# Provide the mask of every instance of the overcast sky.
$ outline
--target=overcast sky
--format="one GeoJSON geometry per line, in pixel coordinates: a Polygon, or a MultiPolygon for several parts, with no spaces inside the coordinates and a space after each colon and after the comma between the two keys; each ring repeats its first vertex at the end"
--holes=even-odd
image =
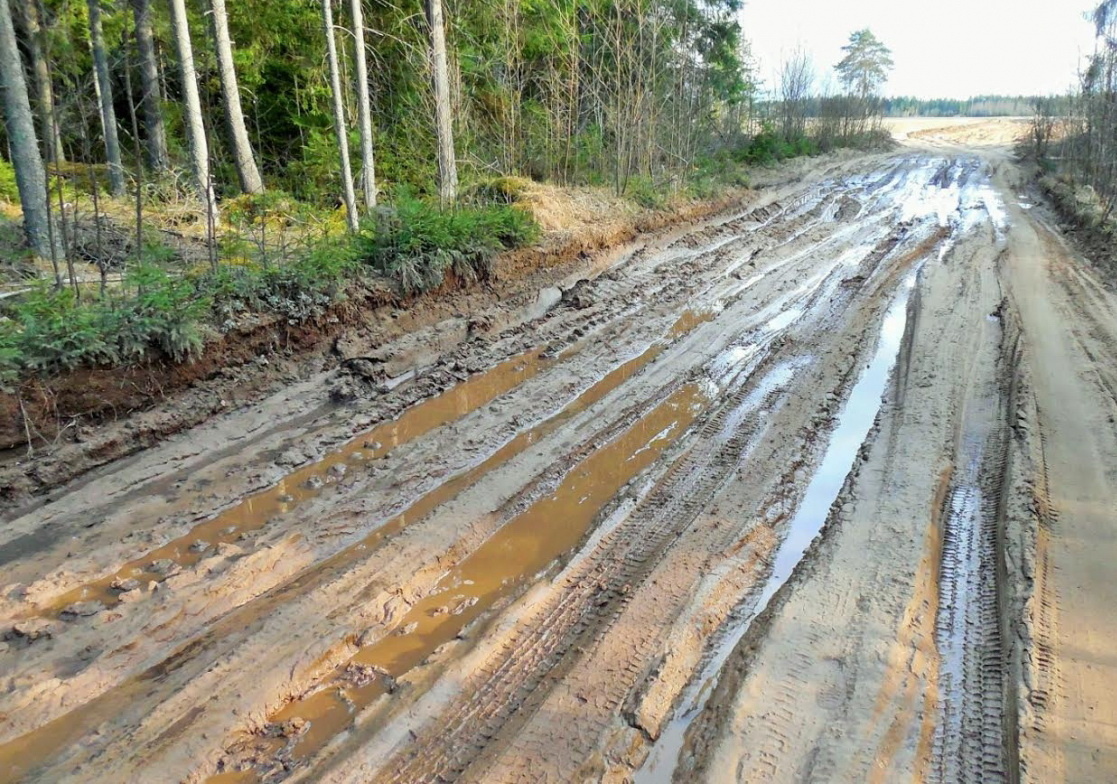
{"type": "Polygon", "coordinates": [[[1040,94],[1064,92],[1074,83],[1080,58],[1092,50],[1092,27],[1083,15],[1097,3],[1090,0],[746,0],[741,20],[767,86],[771,86],[782,55],[800,45],[811,54],[818,75],[828,74],[843,55],[840,49],[852,31],[868,26],[892,51],[896,67],[883,91],[887,95],[913,95],[924,98],[948,97],[963,98],[981,94],[1040,94]]]}

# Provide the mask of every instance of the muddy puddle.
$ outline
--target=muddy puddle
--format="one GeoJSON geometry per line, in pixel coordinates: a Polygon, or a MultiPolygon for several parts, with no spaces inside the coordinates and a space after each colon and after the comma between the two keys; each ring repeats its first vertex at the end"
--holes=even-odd
{"type": "MultiPolygon", "coordinates": [[[[309,758],[350,725],[353,715],[393,689],[394,681],[419,665],[444,644],[458,637],[469,624],[535,577],[558,558],[571,551],[584,536],[601,509],[630,480],[655,462],[687,429],[711,401],[706,389],[696,383],[680,388],[607,445],[593,452],[564,477],[556,489],[503,526],[500,531],[444,576],[429,595],[417,602],[385,637],[359,650],[315,692],[291,703],[270,718],[272,723],[298,736],[288,756],[294,762],[309,758]]],[[[275,744],[275,753],[288,742],[279,738],[275,744]]]]}
{"type": "MultiPolygon", "coordinates": [[[[503,464],[555,430],[562,424],[588,408],[636,374],[667,347],[660,342],[650,347],[642,354],[617,367],[558,413],[536,427],[519,434],[483,462],[434,489],[368,536],[321,563],[315,570],[315,576],[334,574],[367,555],[369,550],[384,539],[420,519],[470,486],[487,473],[503,464]]],[[[0,746],[0,770],[25,771],[37,761],[48,758],[60,745],[78,741],[83,728],[120,709],[108,693],[105,697],[64,716],[27,735],[0,746]]],[[[304,575],[282,590],[273,599],[279,601],[287,594],[298,592],[315,581],[304,575]]],[[[223,781],[253,780],[250,774],[231,773],[223,781]]],[[[315,695],[303,701],[311,705],[328,700],[323,696],[315,695]]],[[[267,612],[272,602],[264,602],[257,612],[267,612]]],[[[253,622],[255,618],[246,616],[242,621],[246,624],[253,622]]],[[[132,681],[137,685],[142,679],[132,681]]]]}
{"type": "MultiPolygon", "coordinates": [[[[387,456],[392,450],[475,411],[540,373],[543,369],[578,352],[579,344],[549,359],[538,350],[523,353],[404,411],[397,419],[376,426],[320,460],[295,471],[274,486],[250,496],[212,518],[195,526],[186,534],[130,562],[113,573],[64,593],[45,607],[28,615],[54,617],[85,614],[118,604],[215,554],[220,545],[234,543],[320,494],[328,486],[342,480],[347,470],[387,456]]],[[[467,485],[455,479],[437,490],[438,500],[432,504],[425,498],[372,536],[377,541],[446,501],[485,472],[499,466],[576,413],[591,405],[663,352],[667,345],[662,340],[610,373],[583,394],[558,417],[516,438],[471,472],[467,485]]],[[[717,310],[687,310],[663,336],[666,341],[675,341],[718,316],[717,310]]]]}
{"type": "MultiPolygon", "coordinates": [[[[433,489],[400,513],[392,517],[363,539],[345,548],[258,602],[240,610],[242,624],[251,624],[276,604],[309,589],[367,556],[372,549],[384,540],[423,518],[439,506],[451,500],[491,471],[496,469],[538,442],[621,386],[662,354],[670,342],[661,341],[651,345],[640,354],[616,367],[550,418],[517,435],[482,462],[433,489]]],[[[85,729],[124,709],[132,690],[141,689],[150,676],[146,673],[127,682],[119,695],[114,691],[51,722],[37,730],[0,746],[0,770],[27,771],[49,758],[61,747],[78,741],[85,729]]],[[[382,444],[401,443],[407,427],[401,428],[402,418],[371,431],[389,433],[395,428],[395,436],[382,444]]],[[[171,546],[200,538],[197,529],[191,535],[169,544],[157,552],[176,552],[171,546]]],[[[254,497],[242,503],[245,512],[234,507],[224,514],[246,514],[249,507],[260,509],[254,497]]],[[[252,781],[252,774],[231,773],[219,781],[252,781]]],[[[134,563],[141,570],[155,558],[154,553],[134,563]]],[[[449,416],[449,402],[439,402],[441,416],[449,416]]],[[[367,435],[352,442],[355,450],[360,448],[371,436],[367,435]]],[[[279,487],[257,495],[272,498],[279,495],[279,487]]],[[[328,702],[327,697],[314,695],[304,702],[328,702]]],[[[116,576],[92,585],[110,587],[116,576]]],[[[321,472],[320,463],[297,473],[304,476],[314,468],[321,472]]],[[[473,398],[477,408],[486,402],[482,395],[473,398]]],[[[118,592],[110,588],[110,598],[119,601],[118,592]]],[[[689,330],[672,330],[671,334],[682,336],[689,330]]],[[[705,322],[700,319],[692,322],[691,330],[705,322]]],[[[345,452],[340,452],[327,459],[338,460],[345,452]]],[[[58,602],[55,612],[67,606],[58,602]]],[[[89,601],[87,596],[69,601],[89,601]]],[[[418,437],[412,424],[411,437],[418,437]]],[[[318,729],[322,730],[323,721],[319,720],[318,729]]]]}
{"type": "Polygon", "coordinates": [[[320,494],[325,487],[340,480],[347,469],[384,457],[394,449],[476,410],[535,376],[554,360],[543,359],[539,351],[531,351],[515,357],[403,412],[397,419],[379,425],[352,440],[340,449],[321,460],[297,470],[272,487],[253,495],[195,527],[188,533],[125,565],[113,574],[63,594],[45,608],[41,614],[59,616],[79,603],[98,602],[107,608],[119,603],[123,594],[159,582],[213,554],[220,544],[235,542],[245,534],[261,529],[270,521],[320,494]]]}
{"type": "Polygon", "coordinates": [[[687,310],[681,315],[668,331],[667,336],[672,339],[682,337],[701,325],[711,321],[717,317],[719,311],[712,309],[705,309],[701,310],[687,310]]]}
{"type": "Polygon", "coordinates": [[[685,735],[692,722],[703,710],[726,662],[757,616],[763,612],[779,589],[785,584],[822,528],[836,499],[875,420],[900,349],[907,323],[907,305],[918,275],[916,269],[905,278],[883,321],[876,351],[869,365],[861,373],[838,417],[837,424],[829,438],[823,459],[815,473],[774,557],[770,573],[750,611],[722,634],[702,670],[683,693],[674,715],[652,748],[650,755],[633,779],[637,784],[671,784],[685,741],[685,735]]]}

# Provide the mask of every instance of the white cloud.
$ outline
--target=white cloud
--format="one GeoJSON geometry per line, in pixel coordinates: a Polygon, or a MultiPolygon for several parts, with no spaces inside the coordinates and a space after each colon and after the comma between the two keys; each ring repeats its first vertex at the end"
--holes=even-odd
{"type": "Polygon", "coordinates": [[[1082,56],[1093,50],[1092,26],[1084,16],[1096,4],[1090,0],[747,0],[740,21],[759,61],[762,76],[770,85],[783,55],[800,45],[810,53],[820,77],[825,78],[842,56],[840,49],[852,31],[868,26],[893,52],[895,68],[884,90],[886,94],[965,98],[980,94],[1040,94],[1064,92],[1074,84],[1082,56]]]}

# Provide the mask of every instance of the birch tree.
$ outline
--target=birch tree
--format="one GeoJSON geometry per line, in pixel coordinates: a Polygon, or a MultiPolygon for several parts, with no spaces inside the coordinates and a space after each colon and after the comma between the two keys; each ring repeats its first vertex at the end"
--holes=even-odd
{"type": "Polygon", "coordinates": [[[222,96],[235,165],[241,189],[245,193],[256,194],[264,192],[264,184],[258,169],[244,119],[238,82],[235,70],[225,0],[211,0],[212,19],[222,96]]]}
{"type": "Polygon", "coordinates": [[[362,164],[361,177],[363,196],[365,209],[370,211],[376,206],[377,200],[372,120],[369,90],[369,80],[365,42],[362,0],[350,0],[354,36],[359,125],[361,142],[361,154],[362,164]]]}
{"type": "Polygon", "coordinates": [[[450,92],[450,80],[443,13],[442,0],[427,0],[427,10],[430,33],[430,43],[433,85],[435,104],[435,119],[438,154],[438,185],[440,201],[446,207],[456,200],[458,180],[453,134],[453,125],[450,92]]]}
{"type": "Polygon", "coordinates": [[[782,133],[786,141],[793,142],[806,136],[807,109],[814,80],[813,66],[808,54],[800,48],[793,51],[781,65],[778,77],[778,85],[781,113],[782,133]]]}
{"type": "Polygon", "coordinates": [[[322,0],[323,20],[327,46],[327,51],[335,129],[340,158],[343,195],[347,216],[347,223],[350,231],[356,232],[359,227],[356,200],[353,184],[340,74],[333,20],[332,0],[322,0]]]}

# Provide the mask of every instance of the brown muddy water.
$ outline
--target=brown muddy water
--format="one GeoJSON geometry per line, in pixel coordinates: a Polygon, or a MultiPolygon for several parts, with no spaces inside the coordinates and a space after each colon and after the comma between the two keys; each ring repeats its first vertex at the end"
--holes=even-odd
{"type": "Polygon", "coordinates": [[[320,494],[327,485],[336,482],[341,473],[336,467],[358,465],[384,456],[394,449],[476,410],[535,376],[552,362],[535,350],[517,356],[403,412],[397,419],[374,427],[323,459],[293,472],[274,486],[248,497],[215,517],[196,526],[186,534],[127,564],[111,575],[86,584],[61,595],[40,613],[57,617],[78,602],[101,602],[106,608],[118,604],[125,589],[161,582],[180,569],[192,566],[213,553],[218,544],[236,542],[243,534],[261,529],[270,521],[320,494]]]}
{"type": "MultiPolygon", "coordinates": [[[[565,476],[557,488],[516,517],[440,580],[432,592],[415,604],[387,636],[360,649],[311,694],[289,704],[271,717],[272,724],[296,726],[301,733],[289,754],[293,762],[309,758],[350,725],[355,714],[392,689],[394,681],[422,663],[441,646],[459,636],[468,625],[571,549],[584,537],[602,508],[626,483],[655,462],[711,402],[702,386],[690,383],[673,393],[610,443],[592,453],[565,476]]],[[[286,742],[277,738],[276,750],[286,742]]]]}

